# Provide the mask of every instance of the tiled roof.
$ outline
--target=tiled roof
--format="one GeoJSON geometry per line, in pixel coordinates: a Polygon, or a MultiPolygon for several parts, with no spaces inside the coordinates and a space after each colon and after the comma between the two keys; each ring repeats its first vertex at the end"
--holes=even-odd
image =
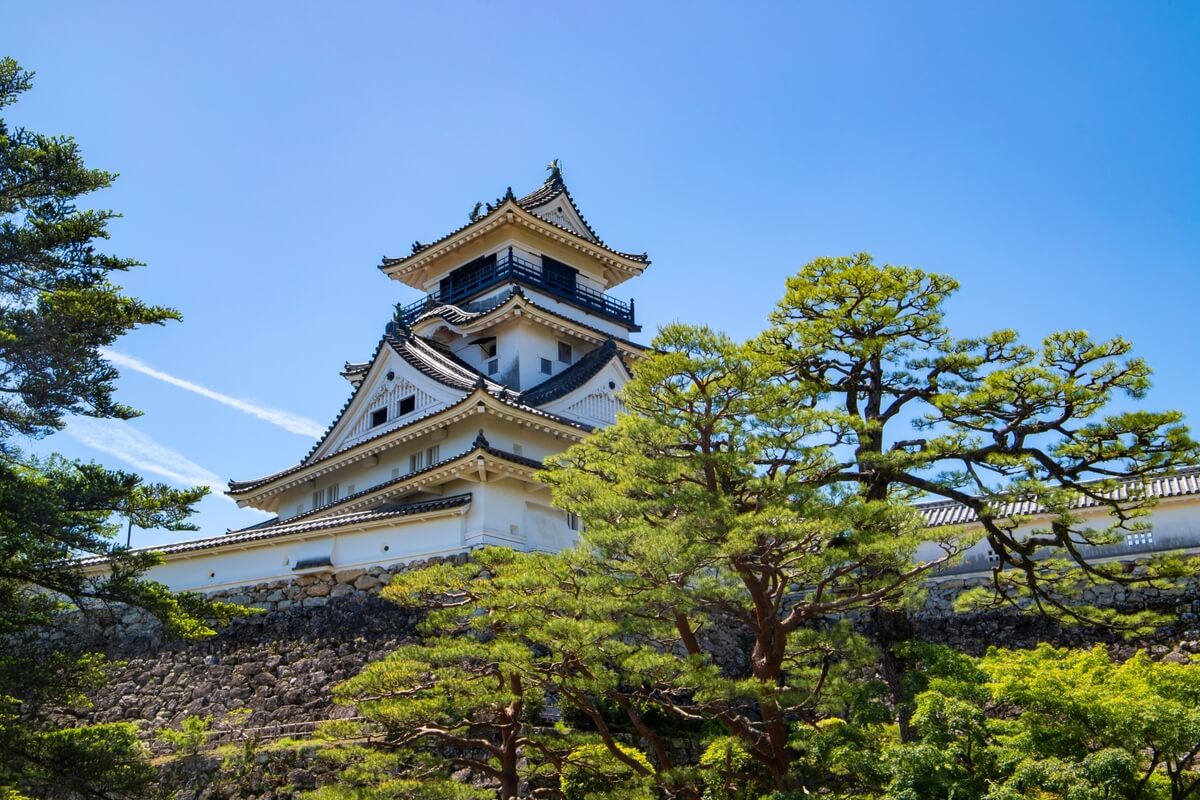
{"type": "MultiPolygon", "coordinates": [[[[566,194],[598,246],[622,258],[640,262],[649,265],[650,261],[647,253],[633,254],[616,250],[605,243],[595,233],[578,208],[560,177],[557,181],[548,181],[533,192],[519,199],[515,199],[510,186],[505,195],[495,201],[490,210],[438,239],[428,243],[415,243],[411,254],[403,257],[384,257],[380,266],[381,269],[403,262],[455,236],[465,230],[487,219],[500,210],[506,201],[512,201],[528,213],[534,213],[530,209],[544,204],[559,194],[566,194]]],[[[539,215],[533,214],[541,221],[576,236],[581,236],[576,231],[539,215]]]]}
{"type": "MultiPolygon", "coordinates": [[[[220,536],[157,547],[141,548],[133,552],[157,552],[169,555],[213,548],[231,544],[240,544],[265,540],[284,536],[430,512],[465,506],[471,501],[471,494],[467,493],[373,510],[359,512],[296,523],[275,519],[220,536]]],[[[103,555],[77,559],[74,564],[81,566],[97,565],[108,561],[103,555]]]]}
{"type": "Polygon", "coordinates": [[[543,466],[540,461],[493,448],[489,444],[481,431],[470,449],[441,460],[418,471],[409,473],[372,486],[290,518],[294,520],[306,519],[312,516],[365,497],[386,488],[407,482],[421,476],[438,470],[453,462],[466,457],[479,450],[483,451],[495,457],[534,469],[539,469],[543,466]]]}
{"type": "MultiPolygon", "coordinates": [[[[465,325],[484,318],[499,310],[515,297],[519,297],[528,305],[538,311],[594,333],[603,339],[610,338],[612,334],[604,330],[563,315],[536,302],[528,297],[520,286],[513,284],[508,294],[498,294],[496,301],[478,309],[469,311],[449,304],[434,306],[417,317],[410,323],[414,327],[426,320],[438,317],[453,325],[465,325]]],[[[634,349],[645,351],[650,348],[622,338],[620,342],[634,349]]],[[[636,325],[633,330],[641,330],[636,325]]]]}
{"type": "Polygon", "coordinates": [[[453,388],[470,390],[481,384],[490,391],[497,392],[503,390],[504,386],[491,380],[443,346],[419,336],[413,335],[410,330],[391,324],[385,337],[399,355],[420,372],[437,381],[453,388]]]}
{"type": "MultiPolygon", "coordinates": [[[[351,450],[365,446],[438,415],[446,413],[471,402],[472,393],[465,396],[456,404],[436,409],[406,422],[403,426],[386,430],[368,438],[360,440],[351,448],[336,451],[311,462],[304,462],[276,473],[260,478],[244,481],[229,481],[230,493],[243,493],[300,472],[306,469],[340,457],[351,450]]],[[[564,417],[523,403],[519,395],[503,388],[500,392],[487,391],[488,395],[510,407],[548,420],[560,424],[573,427],[585,433],[594,430],[593,426],[564,417]]]]}
{"type": "Polygon", "coordinates": [[[614,339],[608,338],[602,346],[591,351],[570,367],[545,381],[523,392],[520,396],[521,400],[528,405],[539,406],[564,396],[585,384],[613,359],[620,357],[614,339]]]}
{"type": "MultiPolygon", "coordinates": [[[[1200,494],[1200,467],[1192,467],[1171,474],[1127,481],[1116,490],[1116,499],[1131,499],[1137,496],[1140,486],[1141,496],[1159,499],[1200,494]]],[[[973,509],[954,501],[936,501],[917,504],[916,508],[924,515],[928,527],[969,524],[978,521],[978,516],[973,509]]],[[[997,516],[1001,517],[1037,515],[1046,511],[1035,498],[1006,502],[997,509],[997,516]]],[[[1092,497],[1080,495],[1075,498],[1073,507],[1079,509],[1102,507],[1102,502],[1092,497]]]]}

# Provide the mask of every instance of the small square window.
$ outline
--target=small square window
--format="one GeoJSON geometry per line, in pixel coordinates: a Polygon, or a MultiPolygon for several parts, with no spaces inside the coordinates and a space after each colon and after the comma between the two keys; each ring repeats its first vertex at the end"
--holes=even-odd
{"type": "Polygon", "coordinates": [[[563,342],[558,342],[558,360],[565,364],[572,364],[573,353],[571,345],[563,342]]]}
{"type": "Polygon", "coordinates": [[[384,424],[387,420],[387,408],[385,407],[376,410],[371,413],[371,426],[374,427],[384,424]]]}
{"type": "Polygon", "coordinates": [[[552,363],[549,359],[541,358],[540,361],[540,365],[541,373],[548,375],[552,373],[552,363]]]}
{"type": "Polygon", "coordinates": [[[403,416],[412,413],[415,409],[415,395],[410,395],[400,399],[398,406],[398,416],[403,416]]]}
{"type": "Polygon", "coordinates": [[[418,472],[424,468],[423,458],[425,453],[419,452],[410,456],[410,473],[418,472]]]}
{"type": "Polygon", "coordinates": [[[491,375],[495,375],[498,371],[498,359],[493,359],[487,362],[487,374],[491,375]]]}
{"type": "Polygon", "coordinates": [[[580,530],[580,520],[577,514],[569,512],[566,513],[567,520],[567,525],[569,529],[576,532],[580,530]]]}
{"type": "Polygon", "coordinates": [[[426,462],[428,465],[432,465],[438,462],[440,454],[440,445],[433,445],[427,449],[426,456],[426,462]]]}

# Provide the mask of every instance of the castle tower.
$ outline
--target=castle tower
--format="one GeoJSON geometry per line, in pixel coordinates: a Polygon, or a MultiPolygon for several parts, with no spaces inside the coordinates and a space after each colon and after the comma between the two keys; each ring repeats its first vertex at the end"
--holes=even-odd
{"type": "Polygon", "coordinates": [[[567,448],[597,427],[613,423],[622,406],[616,395],[630,376],[630,365],[645,349],[627,338],[637,330],[634,303],[612,297],[610,290],[647,268],[648,257],[614,250],[601,240],[577,208],[555,164],[548,181],[520,199],[510,191],[483,210],[477,207],[469,224],[429,244],[414,243],[410,256],[383,259],[382,273],[424,293],[420,300],[399,307],[369,360],[346,364],[342,374],[353,387],[349,398],[321,439],[300,463],[263,478],[231,482],[228,494],[240,504],[277,514],[274,520],[210,540],[165,548],[166,561],[153,574],[175,588],[242,585],[317,571],[353,569],[462,552],[485,544],[556,551],[575,542],[579,521],[551,506],[549,490],[532,478],[544,458],[567,448]]]}

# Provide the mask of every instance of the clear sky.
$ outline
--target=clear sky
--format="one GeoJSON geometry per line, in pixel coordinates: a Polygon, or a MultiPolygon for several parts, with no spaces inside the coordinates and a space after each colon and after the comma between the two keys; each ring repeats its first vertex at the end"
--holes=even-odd
{"type": "MultiPolygon", "coordinates": [[[[651,253],[652,267],[615,294],[636,297],[643,342],[666,321],[705,322],[743,338],[759,330],[789,274],[813,257],[867,250],[882,260],[953,274],[963,284],[950,309],[950,323],[962,336],[1012,326],[1031,339],[1068,326],[1132,339],[1157,372],[1149,407],[1175,407],[1200,420],[1196,350],[1200,321],[1200,4],[1191,2],[631,3],[118,3],[12,4],[4,10],[0,49],[37,73],[35,87],[8,115],[17,125],[76,136],[90,165],[121,172],[118,183],[93,201],[126,214],[113,228],[112,251],[148,262],[124,281],[130,293],[180,308],[185,323],[136,332],[117,343],[122,398],[147,412],[131,424],[78,423],[38,446],[171,480],[220,483],[268,474],[298,462],[349,395],[342,363],[370,357],[394,304],[419,295],[377,272],[378,261],[461,226],[474,202],[535,188],[556,156],[577,201],[601,236],[618,249],[651,253]]],[[[263,516],[210,496],[197,517],[205,536],[262,520],[263,516]]],[[[135,546],[171,541],[166,534],[134,532],[135,546]]]]}

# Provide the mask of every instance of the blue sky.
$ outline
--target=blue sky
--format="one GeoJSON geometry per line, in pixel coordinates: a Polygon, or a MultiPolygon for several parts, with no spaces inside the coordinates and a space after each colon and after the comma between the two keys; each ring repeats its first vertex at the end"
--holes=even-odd
{"type": "MultiPolygon", "coordinates": [[[[1029,340],[1061,327],[1131,338],[1157,372],[1149,407],[1177,407],[1200,419],[1195,377],[1200,289],[1200,5],[1192,3],[672,3],[522,4],[476,3],[68,3],[50,11],[32,2],[6,8],[0,49],[37,73],[35,87],[8,115],[15,124],[76,136],[90,165],[121,172],[121,179],[93,202],[125,213],[113,229],[112,251],[148,262],[124,281],[130,293],[181,309],[185,323],[136,332],[115,346],[125,366],[120,397],[147,412],[120,432],[86,425],[36,446],[185,481],[247,480],[294,464],[313,444],[304,419],[326,426],[347,397],[342,362],[369,357],[395,302],[416,300],[415,291],[382,277],[375,265],[463,224],[473,202],[538,186],[555,156],[587,218],[613,247],[651,253],[652,268],[615,292],[636,297],[644,342],[667,321],[706,322],[742,338],[758,331],[791,273],[813,257],[869,250],[877,259],[952,274],[963,284],[950,309],[950,324],[962,335],[1015,326],[1029,340]],[[187,381],[209,392],[204,397],[145,369],[187,381]]],[[[197,519],[207,536],[263,519],[210,496],[197,519]]],[[[134,532],[135,546],[171,541],[167,534],[134,532]]]]}

